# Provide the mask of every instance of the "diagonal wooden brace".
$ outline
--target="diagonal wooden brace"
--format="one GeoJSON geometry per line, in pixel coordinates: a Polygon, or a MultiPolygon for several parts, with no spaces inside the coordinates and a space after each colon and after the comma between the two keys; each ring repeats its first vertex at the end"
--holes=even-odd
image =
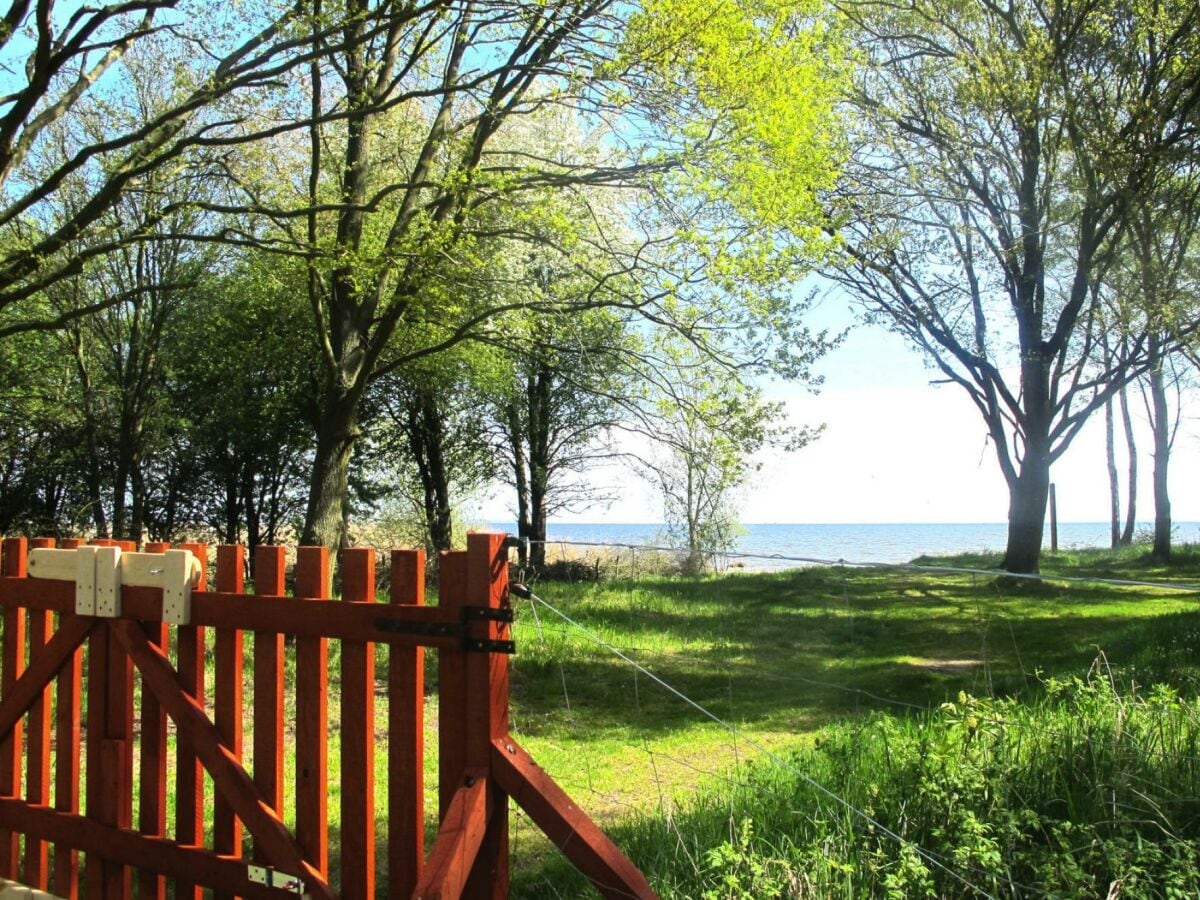
{"type": "Polygon", "coordinates": [[[255,843],[276,867],[300,876],[310,897],[332,900],[334,896],[328,884],[321,875],[305,858],[300,846],[273,809],[265,801],[239,761],[224,744],[217,729],[194,699],[186,693],[169,661],[160,649],[150,642],[137,623],[118,619],[110,624],[120,643],[142,674],[143,682],[175,723],[180,735],[190,739],[198,757],[211,776],[216,790],[225,798],[253,836],[255,843]]]}
{"type": "Polygon", "coordinates": [[[657,900],[656,895],[641,872],[509,735],[492,742],[492,774],[503,791],[522,807],[534,822],[605,898],[657,900]]]}
{"type": "Polygon", "coordinates": [[[64,614],[61,626],[50,641],[34,653],[30,665],[7,692],[0,706],[0,740],[6,738],[16,724],[42,696],[42,692],[63,667],[71,655],[87,638],[97,623],[94,619],[64,614]]]}
{"type": "Polygon", "coordinates": [[[485,835],[490,811],[487,807],[489,781],[485,770],[479,769],[466,772],[448,807],[430,855],[413,895],[414,900],[456,900],[461,896],[485,835]]]}

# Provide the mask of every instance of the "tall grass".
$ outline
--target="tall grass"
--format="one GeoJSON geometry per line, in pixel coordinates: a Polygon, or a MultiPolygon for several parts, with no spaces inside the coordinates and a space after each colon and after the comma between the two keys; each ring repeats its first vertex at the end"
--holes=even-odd
{"type": "Polygon", "coordinates": [[[1200,701],[1183,699],[1171,689],[1121,693],[1106,679],[1048,681],[1044,698],[1034,703],[961,697],[927,714],[907,719],[882,714],[820,730],[814,747],[791,754],[783,764],[760,760],[737,787],[710,785],[673,816],[649,816],[629,826],[621,841],[654,878],[662,896],[691,898],[1052,896],[1061,897],[1183,898],[1200,896],[1200,701]],[[806,779],[818,782],[848,802],[837,804],[806,779]],[[895,841],[878,824],[904,839],[895,841]]]}

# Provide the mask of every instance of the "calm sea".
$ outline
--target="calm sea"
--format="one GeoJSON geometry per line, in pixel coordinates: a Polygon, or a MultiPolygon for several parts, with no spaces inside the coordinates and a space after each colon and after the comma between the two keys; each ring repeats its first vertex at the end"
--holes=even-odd
{"type": "MultiPolygon", "coordinates": [[[[923,554],[952,554],[1004,550],[1007,527],[1002,523],[946,524],[917,523],[913,524],[752,524],[743,526],[745,531],[731,557],[746,554],[860,562],[905,563],[923,554]]],[[[547,537],[553,541],[656,545],[664,542],[662,525],[602,523],[582,524],[550,524],[547,537]]],[[[1059,549],[1072,549],[1109,546],[1109,527],[1107,523],[1059,523],[1059,549]]],[[[1179,542],[1200,542],[1200,522],[1175,523],[1175,536],[1179,542]]],[[[745,565],[752,568],[786,568],[801,564],[793,561],[748,558],[745,565]]],[[[501,531],[516,532],[513,523],[490,523],[501,531]]],[[[1139,532],[1149,528],[1149,524],[1139,526],[1139,532]]],[[[1049,527],[1044,538],[1049,546],[1049,527]]]]}

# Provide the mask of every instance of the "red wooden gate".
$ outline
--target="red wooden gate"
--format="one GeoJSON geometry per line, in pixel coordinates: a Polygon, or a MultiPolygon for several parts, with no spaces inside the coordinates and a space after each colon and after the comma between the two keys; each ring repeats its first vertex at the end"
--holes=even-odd
{"type": "Polygon", "coordinates": [[[439,606],[424,606],[424,552],[392,551],[389,605],[375,603],[375,553],[367,548],[342,551],[342,601],[332,602],[329,557],[324,547],[298,549],[293,596],[285,596],[283,547],[258,547],[252,595],[244,592],[242,548],[219,546],[214,591],[207,590],[204,546],[147,545],[163,562],[111,541],[106,548],[54,553],[52,540],[5,539],[0,574],[3,644],[0,656],[0,875],[64,896],[165,898],[169,882],[176,897],[198,897],[203,889],[222,897],[375,897],[377,857],[386,860],[389,897],[504,897],[508,886],[508,799],[516,801],[606,897],[654,897],[643,876],[508,735],[509,622],[506,539],[500,534],[471,534],[467,551],[441,555],[439,606]],[[424,647],[438,650],[439,831],[426,858],[423,822],[424,647]],[[375,645],[387,645],[386,758],[377,759],[375,645]],[[340,741],[339,814],[328,814],[330,694],[340,741]],[[386,763],[386,854],[376,848],[376,763],[386,763]],[[341,652],[330,692],[330,640],[341,652]],[[295,637],[294,670],[289,664],[284,635],[295,637]]]}

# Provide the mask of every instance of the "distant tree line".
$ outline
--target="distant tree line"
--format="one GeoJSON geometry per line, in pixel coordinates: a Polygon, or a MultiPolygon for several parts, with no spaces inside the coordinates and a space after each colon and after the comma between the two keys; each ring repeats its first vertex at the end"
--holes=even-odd
{"type": "MultiPolygon", "coordinates": [[[[0,121],[0,530],[168,539],[201,527],[224,541],[348,544],[363,523],[402,519],[431,550],[454,544],[456,509],[484,484],[505,481],[536,565],[550,515],[593,502],[581,474],[598,461],[623,461],[662,492],[666,517],[692,565],[730,536],[737,492],[764,446],[799,447],[817,431],[788,425],[758,386],[769,376],[815,385],[812,366],[837,338],[807,329],[801,280],[816,270],[913,344],[976,404],[1011,495],[1006,569],[1037,570],[1051,469],[1095,411],[1105,410],[1115,448],[1115,403],[1128,415],[1127,386],[1144,383],[1154,439],[1156,555],[1170,555],[1168,453],[1180,411],[1171,409],[1170,386],[1194,358],[1200,39],[1195,3],[1072,0],[1046,5],[735,0],[716,6],[696,0],[466,0],[462,2],[141,0],[68,10],[16,0],[0,25],[0,59],[9,75],[0,121]]],[[[1109,449],[1115,521],[1120,511],[1114,450],[1109,449]]]]}
{"type": "MultiPolygon", "coordinates": [[[[825,137],[797,138],[778,127],[796,94],[784,70],[728,97],[714,87],[729,81],[728,61],[748,48],[811,82],[801,112],[813,122],[833,118],[843,49],[819,9],[735,7],[713,24],[689,0],[620,5],[591,0],[400,3],[389,0],[235,4],[150,0],[64,11],[17,1],[0,26],[0,57],[12,77],[0,105],[0,367],[0,530],[168,539],[196,528],[253,545],[293,534],[304,543],[345,544],[359,524],[400,510],[432,550],[453,545],[455,509],[481,485],[498,478],[511,484],[521,535],[543,539],[550,514],[590,500],[577,477],[623,431],[646,435],[662,413],[648,373],[675,383],[714,383],[718,369],[751,400],[753,373],[805,379],[824,338],[793,347],[800,309],[786,291],[826,241],[820,234],[762,236],[762,216],[744,196],[747,170],[786,146],[797,223],[835,172],[836,142],[825,137]],[[714,50],[704,61],[679,59],[675,29],[684,22],[714,50]],[[749,98],[773,113],[760,121],[741,112],[749,98]],[[678,334],[692,355],[684,364],[665,334],[678,334]]],[[[726,424],[741,456],[725,494],[765,436],[754,401],[726,424]]],[[[670,441],[644,457],[677,453],[670,441]]]]}

